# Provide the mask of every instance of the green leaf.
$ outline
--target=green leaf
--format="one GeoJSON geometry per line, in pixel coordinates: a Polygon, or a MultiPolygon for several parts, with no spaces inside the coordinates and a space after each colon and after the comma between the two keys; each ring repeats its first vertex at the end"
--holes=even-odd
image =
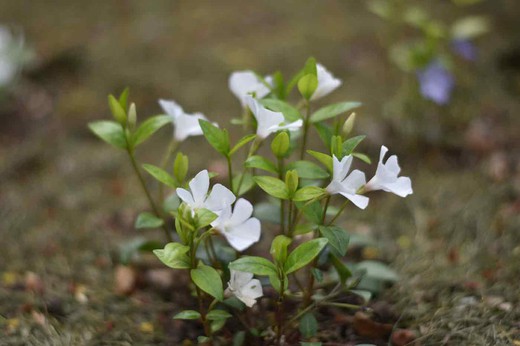
{"type": "Polygon", "coordinates": [[[203,228],[207,226],[217,218],[217,215],[211,211],[207,209],[201,208],[196,211],[197,229],[199,229],[203,228]]]}
{"type": "Polygon", "coordinates": [[[304,66],[289,82],[286,89],[286,94],[289,94],[296,85],[301,78],[302,77],[307,74],[312,74],[316,76],[317,75],[316,62],[315,58],[311,57],[309,58],[308,58],[304,66]]]}
{"type": "Polygon", "coordinates": [[[346,112],[361,106],[361,102],[340,102],[321,108],[317,111],[312,114],[310,118],[310,122],[313,123],[320,122],[327,119],[335,117],[338,115],[346,112]]]}
{"type": "Polygon", "coordinates": [[[245,167],[250,168],[255,168],[264,170],[273,173],[277,174],[277,169],[274,163],[273,163],[269,160],[263,157],[258,155],[256,155],[249,157],[245,162],[245,167]]]}
{"type": "Polygon", "coordinates": [[[366,136],[364,135],[359,135],[361,136],[357,136],[350,138],[344,142],[343,141],[342,148],[342,155],[344,156],[352,154],[352,153],[357,146],[364,140],[366,136]]]}
{"type": "Polygon", "coordinates": [[[113,121],[102,120],[89,123],[88,126],[93,133],[104,141],[118,148],[122,149],[126,149],[127,145],[124,131],[121,125],[113,121]]]}
{"type": "Polygon", "coordinates": [[[135,222],[135,228],[139,229],[148,228],[156,228],[161,227],[164,223],[163,219],[160,218],[153,214],[149,212],[143,212],[138,215],[138,216],[135,222]]]}
{"type": "Polygon", "coordinates": [[[317,131],[320,138],[327,148],[330,147],[331,141],[332,135],[333,137],[333,132],[331,126],[330,126],[324,122],[319,122],[313,124],[317,131]]]}
{"type": "Polygon", "coordinates": [[[128,103],[129,91],[130,91],[128,87],[126,87],[120,95],[118,101],[118,102],[123,109],[124,110],[126,110],[128,107],[128,103]]]}
{"type": "Polygon", "coordinates": [[[187,254],[189,247],[176,242],[172,242],[165,245],[164,249],[157,249],[152,252],[163,262],[163,263],[169,267],[176,269],[190,269],[190,260],[187,254]]]}
{"type": "Polygon", "coordinates": [[[321,251],[326,245],[328,241],[324,238],[317,238],[304,243],[300,245],[294,250],[291,253],[288,257],[285,263],[284,268],[285,275],[291,273],[303,267],[312,261],[321,251]]]}
{"type": "MultiPolygon", "coordinates": [[[[297,86],[298,84],[298,89],[300,93],[305,99],[309,100],[312,96],[318,86],[318,81],[316,75],[311,74],[307,74],[302,77],[299,80],[297,86]]],[[[311,116],[311,120],[312,122],[312,118],[311,116]]]]}
{"type": "Polygon", "coordinates": [[[255,181],[253,180],[253,176],[249,173],[244,173],[244,178],[242,178],[243,173],[240,173],[233,178],[233,186],[237,189],[239,185],[240,181],[242,181],[242,183],[238,192],[237,191],[233,191],[237,196],[237,197],[242,195],[246,193],[252,189],[255,185],[255,181]]]}
{"type": "Polygon", "coordinates": [[[245,341],[246,333],[245,331],[240,331],[236,333],[233,338],[233,342],[232,346],[243,346],[245,341]]]}
{"type": "Polygon", "coordinates": [[[230,157],[232,155],[242,147],[246,144],[255,139],[256,138],[256,134],[250,134],[241,138],[238,142],[231,150],[229,153],[230,157]]]}
{"type": "Polygon", "coordinates": [[[293,122],[303,118],[297,108],[284,101],[275,99],[263,99],[258,101],[265,107],[273,111],[283,113],[285,120],[289,122],[293,122]]]}
{"type": "Polygon", "coordinates": [[[330,253],[329,256],[331,262],[338,274],[340,279],[340,281],[344,286],[347,280],[347,279],[351,277],[352,275],[351,271],[348,268],[339,258],[334,255],[334,254],[330,253]]]}
{"type": "Polygon", "coordinates": [[[273,259],[278,263],[279,263],[283,264],[285,261],[287,257],[287,249],[290,244],[292,241],[292,239],[286,236],[282,235],[277,235],[273,240],[271,246],[270,253],[273,259]]]}
{"type": "Polygon", "coordinates": [[[215,310],[211,310],[206,316],[207,319],[210,320],[224,320],[232,317],[232,315],[228,312],[224,310],[216,309],[215,310]]]}
{"type": "Polygon", "coordinates": [[[323,282],[323,275],[322,271],[317,268],[312,268],[311,272],[312,274],[315,278],[318,283],[319,283],[323,282]]]}
{"type": "Polygon", "coordinates": [[[318,323],[313,313],[309,312],[302,316],[301,321],[300,319],[299,329],[303,337],[306,339],[310,338],[316,335],[318,328],[318,323]]]}
{"type": "Polygon", "coordinates": [[[271,149],[273,153],[276,157],[281,158],[285,157],[289,154],[290,144],[290,139],[288,134],[286,131],[282,131],[275,136],[271,143],[271,149]]]}
{"type": "Polygon", "coordinates": [[[193,281],[200,289],[213,297],[219,301],[221,301],[224,299],[222,281],[220,276],[217,271],[213,268],[209,266],[205,265],[201,263],[196,269],[192,269],[190,273],[193,281]]]}
{"type": "Polygon", "coordinates": [[[320,226],[319,228],[320,232],[324,237],[328,239],[329,245],[331,247],[331,251],[338,257],[345,256],[349,243],[349,236],[342,228],[335,226],[320,226]]]}
{"type": "Polygon", "coordinates": [[[133,145],[137,146],[148,139],[148,138],[165,125],[172,122],[172,118],[167,115],[158,115],[150,118],[146,120],[140,125],[132,136],[133,140],[133,145]]]}
{"type": "Polygon", "coordinates": [[[223,328],[226,322],[226,319],[218,319],[220,320],[215,320],[211,322],[210,327],[212,333],[214,333],[218,331],[223,328]]]}
{"type": "Polygon", "coordinates": [[[329,155],[322,153],[310,150],[307,150],[308,155],[309,154],[319,161],[331,172],[333,171],[332,162],[332,157],[329,155]]]}
{"type": "Polygon", "coordinates": [[[230,147],[229,136],[226,130],[222,130],[217,127],[209,122],[203,119],[199,119],[199,123],[202,129],[204,135],[210,145],[218,152],[225,156],[228,156],[230,152],[230,147]]]}
{"type": "Polygon", "coordinates": [[[315,186],[305,186],[297,191],[294,196],[293,199],[295,201],[308,201],[317,198],[324,195],[326,191],[322,188],[315,186]]]}
{"type": "Polygon", "coordinates": [[[328,172],[324,170],[320,167],[312,162],[306,161],[296,161],[287,165],[287,169],[296,170],[300,178],[305,179],[325,179],[330,176],[328,172]]]}
{"type": "Polygon", "coordinates": [[[294,195],[298,188],[299,182],[299,178],[297,172],[294,170],[288,170],[286,173],[285,179],[285,183],[290,200],[291,199],[295,196],[294,195]]]}
{"type": "Polygon", "coordinates": [[[371,164],[371,160],[367,155],[360,153],[352,153],[352,156],[356,157],[368,164],[371,164]]]}
{"type": "Polygon", "coordinates": [[[311,222],[315,224],[320,224],[322,220],[323,216],[323,210],[319,201],[315,201],[310,203],[297,202],[296,205],[298,209],[300,209],[307,219],[311,222]]]}
{"type": "Polygon", "coordinates": [[[265,176],[259,176],[253,178],[256,183],[260,186],[260,188],[270,195],[277,198],[284,199],[289,199],[289,193],[285,183],[279,179],[273,177],[265,176]]]}
{"type": "Polygon", "coordinates": [[[173,317],[173,319],[190,320],[196,320],[201,318],[201,316],[199,312],[192,310],[185,310],[177,314],[173,317]]]}
{"type": "Polygon", "coordinates": [[[275,265],[271,262],[263,257],[251,256],[244,256],[230,263],[229,264],[229,268],[238,271],[253,273],[253,274],[263,276],[277,275],[277,271],[275,265]]]}
{"type": "Polygon", "coordinates": [[[182,185],[184,182],[186,178],[188,171],[189,165],[189,161],[188,156],[183,154],[179,152],[176,156],[173,167],[174,176],[177,181],[178,185],[182,185]]]}
{"type": "Polygon", "coordinates": [[[114,118],[119,124],[124,125],[126,122],[126,112],[123,108],[119,102],[113,95],[109,95],[108,97],[108,101],[109,107],[114,118]]]}
{"type": "Polygon", "coordinates": [[[281,284],[282,284],[278,276],[274,274],[269,276],[269,280],[272,286],[276,291],[280,293],[283,291],[287,290],[288,286],[288,279],[287,275],[284,275],[284,286],[282,289],[281,284]]]}
{"type": "Polygon", "coordinates": [[[151,175],[157,180],[162,183],[170,187],[175,188],[176,186],[175,181],[167,172],[160,168],[150,164],[143,164],[142,167],[151,175]]]}
{"type": "Polygon", "coordinates": [[[333,136],[331,139],[331,147],[330,149],[331,155],[335,156],[339,159],[342,159],[342,154],[343,148],[342,143],[343,145],[343,141],[341,137],[342,136],[333,136]]]}

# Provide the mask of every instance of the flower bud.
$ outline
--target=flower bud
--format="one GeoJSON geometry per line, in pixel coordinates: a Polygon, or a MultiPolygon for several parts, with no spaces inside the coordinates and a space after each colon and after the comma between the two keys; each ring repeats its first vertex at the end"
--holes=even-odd
{"type": "Polygon", "coordinates": [[[291,197],[294,195],[298,188],[298,183],[299,179],[298,174],[296,170],[288,170],[286,174],[285,181],[288,192],[291,197]]]}
{"type": "Polygon", "coordinates": [[[131,130],[132,128],[132,131],[135,127],[137,122],[137,115],[135,103],[132,103],[129,108],[128,113],[128,124],[131,130]]]}
{"type": "Polygon", "coordinates": [[[273,153],[277,158],[281,158],[285,157],[289,153],[290,145],[290,141],[288,133],[284,131],[285,132],[280,132],[273,140],[271,144],[271,149],[273,153]]]}
{"type": "Polygon", "coordinates": [[[117,122],[124,126],[126,125],[127,116],[125,111],[122,107],[119,102],[113,95],[109,95],[108,98],[109,107],[113,116],[117,122]]]}
{"type": "Polygon", "coordinates": [[[348,136],[352,130],[354,126],[356,118],[356,113],[354,112],[350,114],[350,115],[344,123],[342,130],[343,134],[346,136],[348,136]]]}

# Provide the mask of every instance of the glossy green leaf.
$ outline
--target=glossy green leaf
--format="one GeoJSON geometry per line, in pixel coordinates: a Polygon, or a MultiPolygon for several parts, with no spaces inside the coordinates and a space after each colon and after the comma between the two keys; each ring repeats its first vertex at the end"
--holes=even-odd
{"type": "Polygon", "coordinates": [[[344,285],[348,279],[352,276],[352,274],[348,267],[337,257],[334,254],[330,253],[329,256],[330,260],[336,271],[337,272],[340,279],[340,282],[344,285]]]}
{"type": "Polygon", "coordinates": [[[273,153],[276,157],[281,158],[285,157],[289,154],[290,144],[290,139],[288,134],[286,131],[282,131],[277,134],[274,138],[271,143],[271,149],[273,153]]]}
{"type": "Polygon", "coordinates": [[[193,281],[200,289],[213,297],[219,301],[222,301],[224,298],[223,294],[224,292],[221,278],[217,271],[213,268],[204,264],[200,264],[196,269],[192,269],[190,273],[193,281]]]}
{"type": "Polygon", "coordinates": [[[237,143],[231,150],[229,153],[230,157],[232,155],[242,147],[248,143],[256,138],[256,134],[250,134],[241,138],[237,143]]]}
{"type": "Polygon", "coordinates": [[[325,145],[327,147],[331,147],[330,146],[331,139],[333,135],[333,131],[331,127],[331,126],[324,122],[318,122],[313,124],[317,131],[320,138],[325,145]]]}
{"type": "Polygon", "coordinates": [[[371,164],[371,159],[366,155],[361,153],[353,152],[352,155],[353,156],[363,161],[368,164],[371,164]]]}
{"type": "Polygon", "coordinates": [[[284,266],[284,270],[285,274],[288,274],[298,270],[305,266],[313,260],[322,250],[328,242],[326,238],[318,238],[306,242],[300,245],[294,250],[290,254],[287,259],[284,266]]]}
{"type": "Polygon", "coordinates": [[[89,123],[88,126],[93,133],[104,141],[118,148],[122,149],[126,149],[127,147],[124,131],[121,125],[116,122],[112,121],[104,120],[89,123]]]}
{"type": "Polygon", "coordinates": [[[199,118],[199,123],[206,139],[211,146],[218,152],[225,156],[228,156],[230,152],[230,144],[228,132],[220,129],[216,126],[205,120],[199,118]]]}
{"type": "Polygon", "coordinates": [[[293,199],[295,201],[307,201],[318,198],[321,196],[325,195],[325,190],[322,188],[315,186],[305,186],[297,191],[294,196],[293,199]]]}
{"type": "Polygon", "coordinates": [[[286,186],[284,182],[279,179],[273,177],[265,176],[259,176],[253,178],[255,182],[259,185],[259,187],[263,190],[268,194],[274,197],[282,199],[289,199],[289,193],[286,186]]]}
{"type": "Polygon", "coordinates": [[[234,261],[229,264],[229,268],[238,271],[253,273],[253,274],[263,276],[277,275],[277,271],[275,265],[271,262],[263,257],[251,256],[244,256],[234,261]]]}
{"type": "Polygon", "coordinates": [[[335,226],[320,226],[319,228],[320,232],[324,237],[328,239],[329,245],[331,247],[331,251],[338,257],[344,256],[346,254],[349,243],[349,236],[342,228],[335,226]]]}
{"type": "Polygon", "coordinates": [[[158,130],[163,127],[163,126],[172,122],[172,118],[167,115],[157,115],[146,120],[140,125],[132,136],[133,140],[133,145],[137,146],[148,139],[152,135],[158,130]]]}
{"type": "Polygon", "coordinates": [[[151,175],[157,180],[162,183],[170,187],[174,188],[176,187],[175,180],[167,172],[160,168],[156,166],[149,164],[143,164],[142,167],[151,175]]]}
{"type": "Polygon", "coordinates": [[[190,269],[190,260],[187,254],[189,247],[176,242],[172,242],[165,245],[164,249],[157,249],[152,252],[163,262],[163,263],[169,267],[176,269],[190,269]]]}
{"type": "Polygon", "coordinates": [[[357,136],[350,138],[344,142],[343,141],[342,148],[342,156],[344,156],[352,154],[355,148],[364,140],[366,136],[364,135],[359,135],[361,136],[357,136]]]}
{"type": "Polygon", "coordinates": [[[127,86],[120,95],[118,99],[118,102],[122,108],[124,110],[128,108],[128,101],[130,89],[127,86]]]}
{"type": "Polygon", "coordinates": [[[114,118],[119,124],[125,125],[127,116],[126,117],[126,112],[123,108],[119,102],[113,95],[109,95],[108,97],[108,101],[109,107],[114,118]]]}
{"type": "Polygon", "coordinates": [[[273,173],[277,174],[277,169],[274,163],[260,155],[256,155],[249,157],[245,162],[245,167],[250,168],[255,168],[267,171],[273,173]]]}
{"type": "Polygon", "coordinates": [[[203,228],[207,226],[217,218],[217,215],[208,209],[201,208],[196,210],[196,217],[197,229],[199,229],[203,228]]]}
{"type": "Polygon", "coordinates": [[[248,192],[249,191],[255,186],[255,182],[252,175],[249,173],[245,173],[243,179],[242,177],[243,173],[240,173],[233,178],[233,185],[236,191],[232,191],[237,195],[237,197],[242,195],[248,192]],[[239,185],[241,181],[240,189],[237,193],[236,189],[240,186],[239,185]]]}
{"type": "Polygon", "coordinates": [[[300,160],[302,161],[296,161],[291,163],[287,165],[287,169],[296,170],[300,178],[305,179],[314,179],[312,180],[321,179],[325,179],[330,177],[328,172],[312,162],[306,161],[300,160]]]}
{"type": "Polygon", "coordinates": [[[312,337],[315,336],[318,330],[318,323],[313,313],[309,312],[305,314],[304,314],[300,320],[299,328],[301,335],[302,333],[303,338],[307,339],[312,337]]]}
{"type": "Polygon", "coordinates": [[[331,172],[333,171],[332,162],[332,157],[329,155],[322,153],[310,150],[307,150],[307,153],[312,156],[320,162],[331,172]]]}
{"type": "MultiPolygon", "coordinates": [[[[299,80],[297,86],[298,84],[298,89],[300,93],[305,99],[309,100],[312,96],[318,86],[318,80],[316,76],[316,75],[311,74],[307,74],[302,77],[299,80]]],[[[312,122],[312,118],[311,116],[311,120],[312,122]]]]}
{"type": "Polygon", "coordinates": [[[224,320],[232,317],[232,316],[228,311],[217,309],[213,310],[211,310],[206,316],[207,319],[210,320],[224,320]]]}
{"type": "Polygon", "coordinates": [[[281,112],[284,116],[285,120],[289,122],[293,122],[303,118],[297,108],[284,101],[276,99],[263,99],[259,101],[262,105],[271,110],[277,112],[281,112]]]}
{"type": "Polygon", "coordinates": [[[188,172],[189,166],[189,161],[188,156],[183,154],[179,152],[179,154],[178,152],[174,161],[173,168],[174,176],[178,184],[181,185],[184,183],[188,172]]]}
{"type": "Polygon", "coordinates": [[[310,118],[310,123],[314,123],[323,121],[349,111],[358,107],[361,106],[361,102],[341,102],[330,105],[326,106],[313,113],[310,118]]]}
{"type": "Polygon", "coordinates": [[[163,219],[160,218],[153,214],[149,212],[143,212],[138,215],[138,216],[135,222],[135,228],[139,229],[152,228],[156,228],[161,227],[164,223],[163,219]]]}
{"type": "Polygon", "coordinates": [[[190,320],[196,320],[201,318],[201,316],[199,312],[192,310],[185,310],[177,314],[173,317],[173,319],[190,320]]]}
{"type": "Polygon", "coordinates": [[[287,249],[290,244],[292,241],[292,239],[286,236],[282,235],[278,235],[273,239],[270,250],[270,253],[273,259],[278,263],[279,263],[283,264],[285,261],[287,257],[287,249]]]}

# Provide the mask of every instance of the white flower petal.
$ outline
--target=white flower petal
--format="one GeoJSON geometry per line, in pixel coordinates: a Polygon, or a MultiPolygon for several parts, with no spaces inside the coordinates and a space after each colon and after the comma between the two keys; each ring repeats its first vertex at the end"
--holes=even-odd
{"type": "Polygon", "coordinates": [[[206,208],[214,212],[217,212],[221,210],[235,202],[236,198],[232,191],[227,188],[221,184],[215,184],[211,192],[205,202],[206,208]]]}
{"type": "Polygon", "coordinates": [[[344,179],[342,183],[343,187],[350,191],[354,192],[354,193],[358,191],[360,187],[366,184],[366,180],[365,175],[364,173],[358,170],[354,170],[344,179]]]}
{"type": "Polygon", "coordinates": [[[190,189],[193,197],[194,203],[197,207],[202,207],[207,195],[209,187],[209,175],[207,170],[203,170],[196,175],[189,183],[190,189]]]}
{"type": "Polygon", "coordinates": [[[243,223],[248,219],[250,218],[253,212],[253,207],[251,203],[245,199],[241,198],[239,198],[234,207],[233,213],[228,223],[232,226],[239,225],[243,223]]]}
{"type": "Polygon", "coordinates": [[[172,100],[167,100],[161,99],[160,98],[159,103],[164,112],[172,117],[175,121],[178,117],[179,116],[184,113],[184,112],[181,106],[174,101],[172,100]]]}
{"type": "Polygon", "coordinates": [[[178,116],[175,122],[174,138],[178,141],[183,141],[187,138],[191,136],[196,136],[204,134],[201,127],[199,123],[199,119],[207,119],[202,113],[188,114],[183,113],[178,116]]]}
{"type": "MultiPolygon", "coordinates": [[[[246,103],[246,97],[251,94],[254,93],[256,97],[260,99],[267,95],[270,91],[268,87],[263,83],[258,78],[254,72],[249,70],[244,71],[239,71],[232,73],[230,77],[228,82],[229,88],[232,92],[240,101],[243,107],[246,103]]],[[[270,83],[267,78],[266,77],[266,82],[270,83]]]]}
{"type": "Polygon", "coordinates": [[[192,194],[188,191],[182,188],[177,188],[176,191],[177,194],[180,199],[184,202],[190,206],[194,205],[195,203],[193,199],[192,194]]]}
{"type": "Polygon", "coordinates": [[[260,239],[261,231],[261,225],[259,220],[255,218],[250,218],[245,222],[241,224],[226,230],[222,233],[229,243],[234,249],[238,251],[242,251],[246,249],[255,243],[260,239]]]}
{"type": "Polygon", "coordinates": [[[401,197],[405,197],[413,193],[413,190],[411,186],[411,179],[408,177],[399,177],[396,181],[383,187],[383,190],[388,191],[386,192],[391,192],[401,197]]]}
{"type": "Polygon", "coordinates": [[[240,292],[242,295],[254,299],[261,297],[263,294],[262,286],[259,280],[257,279],[253,279],[241,287],[240,292]]]}
{"type": "Polygon", "coordinates": [[[317,73],[318,85],[316,89],[311,98],[311,100],[316,100],[327,95],[339,87],[342,83],[342,81],[336,78],[322,65],[318,63],[316,65],[317,73]]]}
{"type": "Polygon", "coordinates": [[[382,145],[377,169],[373,178],[365,186],[366,191],[385,190],[383,191],[391,192],[399,196],[404,197],[413,193],[410,177],[398,177],[400,170],[401,170],[398,163],[398,159],[396,155],[392,155],[385,163],[383,161],[385,156],[388,151],[387,147],[383,146],[382,145]]]}
{"type": "Polygon", "coordinates": [[[365,209],[368,205],[369,201],[368,197],[356,194],[343,192],[340,192],[341,195],[350,200],[353,204],[362,209],[365,209]]]}
{"type": "Polygon", "coordinates": [[[252,273],[239,271],[231,270],[230,271],[230,280],[229,284],[232,290],[238,291],[242,287],[248,283],[252,280],[254,275],[252,273]]]}

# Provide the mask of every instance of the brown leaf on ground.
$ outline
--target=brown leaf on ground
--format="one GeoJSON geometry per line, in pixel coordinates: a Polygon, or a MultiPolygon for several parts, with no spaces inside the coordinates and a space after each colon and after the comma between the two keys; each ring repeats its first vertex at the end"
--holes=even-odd
{"type": "Polygon", "coordinates": [[[356,332],[359,336],[374,338],[384,338],[388,337],[391,333],[393,328],[392,324],[379,323],[372,320],[369,315],[363,312],[357,311],[354,317],[353,323],[353,327],[356,332]]]}
{"type": "Polygon", "coordinates": [[[393,345],[398,346],[402,346],[409,345],[416,339],[416,335],[413,331],[406,329],[401,329],[393,332],[392,335],[391,340],[393,345]]]}
{"type": "Polygon", "coordinates": [[[114,281],[115,286],[114,288],[115,292],[120,295],[127,295],[131,294],[134,290],[136,286],[137,277],[136,273],[134,269],[128,266],[119,265],[115,268],[114,281]]]}

